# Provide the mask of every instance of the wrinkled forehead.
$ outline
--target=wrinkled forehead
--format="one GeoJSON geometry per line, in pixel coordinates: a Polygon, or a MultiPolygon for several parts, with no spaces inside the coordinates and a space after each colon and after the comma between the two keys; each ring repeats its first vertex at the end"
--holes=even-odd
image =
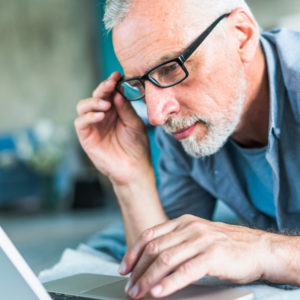
{"type": "Polygon", "coordinates": [[[147,66],[153,61],[160,56],[165,57],[167,53],[174,51],[177,52],[185,47],[187,43],[191,41],[200,30],[195,31],[196,24],[201,24],[201,18],[195,9],[199,9],[193,0],[175,0],[177,1],[163,0],[152,1],[146,0],[136,0],[132,8],[123,21],[114,28],[113,33],[113,40],[115,52],[123,67],[132,63],[136,62],[137,59],[144,61],[147,66]]]}

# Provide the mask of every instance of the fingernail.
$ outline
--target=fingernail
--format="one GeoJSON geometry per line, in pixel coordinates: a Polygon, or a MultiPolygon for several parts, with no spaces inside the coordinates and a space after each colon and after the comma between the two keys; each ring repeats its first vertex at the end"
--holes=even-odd
{"type": "Polygon", "coordinates": [[[102,112],[97,112],[99,113],[94,113],[94,117],[97,118],[101,117],[103,114],[102,112]]]}
{"type": "Polygon", "coordinates": [[[139,291],[139,289],[137,285],[136,285],[129,291],[129,295],[132,297],[136,297],[138,295],[139,291]]]}
{"type": "Polygon", "coordinates": [[[132,284],[131,280],[129,279],[125,286],[125,291],[127,294],[130,288],[131,288],[132,284]]]}
{"type": "Polygon", "coordinates": [[[162,286],[160,285],[156,285],[155,287],[151,289],[151,293],[155,296],[159,296],[161,294],[162,290],[162,286]]]}
{"type": "Polygon", "coordinates": [[[113,74],[107,79],[108,84],[109,83],[114,80],[113,77],[114,77],[113,74]]]}
{"type": "Polygon", "coordinates": [[[102,109],[105,109],[108,105],[108,103],[107,102],[99,101],[98,103],[98,107],[102,109]]]}
{"type": "Polygon", "coordinates": [[[121,274],[125,273],[126,269],[126,263],[123,261],[122,261],[119,267],[119,273],[121,274]]]}

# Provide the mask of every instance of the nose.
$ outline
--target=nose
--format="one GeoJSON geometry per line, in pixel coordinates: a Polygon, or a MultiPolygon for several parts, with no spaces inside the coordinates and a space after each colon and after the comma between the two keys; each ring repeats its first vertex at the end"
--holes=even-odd
{"type": "Polygon", "coordinates": [[[170,88],[160,88],[156,86],[149,82],[150,83],[146,83],[145,90],[145,98],[147,109],[148,120],[151,125],[156,126],[163,125],[167,121],[170,116],[179,112],[180,108],[179,102],[177,100],[174,93],[174,89],[170,88]]]}

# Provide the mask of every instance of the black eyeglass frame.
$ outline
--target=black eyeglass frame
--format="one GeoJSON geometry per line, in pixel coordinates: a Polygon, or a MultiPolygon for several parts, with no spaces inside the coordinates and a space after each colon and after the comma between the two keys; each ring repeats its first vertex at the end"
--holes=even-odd
{"type": "Polygon", "coordinates": [[[118,81],[116,87],[116,91],[120,93],[123,97],[129,101],[136,101],[140,100],[146,96],[144,95],[135,99],[129,99],[125,96],[120,88],[121,84],[125,83],[129,81],[135,80],[139,81],[145,88],[145,81],[147,80],[151,82],[156,86],[160,88],[168,88],[176,85],[180,83],[186,79],[190,75],[184,64],[187,60],[201,44],[221,20],[229,16],[232,13],[226,13],[217,18],[212,24],[193,41],[190,46],[187,47],[181,55],[176,58],[171,59],[156,66],[152,68],[148,71],[142,76],[133,77],[125,80],[123,80],[123,77],[118,81]],[[164,65],[171,63],[172,62],[176,62],[181,67],[185,74],[185,76],[180,80],[176,82],[169,85],[162,85],[157,81],[149,75],[150,73],[164,65]]]}

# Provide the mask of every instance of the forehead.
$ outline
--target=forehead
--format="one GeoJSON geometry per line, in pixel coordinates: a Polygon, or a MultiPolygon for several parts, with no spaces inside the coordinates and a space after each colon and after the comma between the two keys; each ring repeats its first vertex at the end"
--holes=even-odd
{"type": "Polygon", "coordinates": [[[144,0],[136,0],[131,10],[121,23],[116,26],[113,31],[113,38],[114,48],[118,58],[122,65],[125,73],[135,73],[134,75],[138,75],[137,73],[142,73],[148,68],[159,61],[161,57],[167,57],[177,53],[190,43],[192,39],[196,37],[195,34],[199,33],[201,29],[197,25],[201,23],[201,19],[195,10],[199,9],[194,0],[178,0],[174,1],[166,0],[158,0],[154,1],[144,0]]]}

